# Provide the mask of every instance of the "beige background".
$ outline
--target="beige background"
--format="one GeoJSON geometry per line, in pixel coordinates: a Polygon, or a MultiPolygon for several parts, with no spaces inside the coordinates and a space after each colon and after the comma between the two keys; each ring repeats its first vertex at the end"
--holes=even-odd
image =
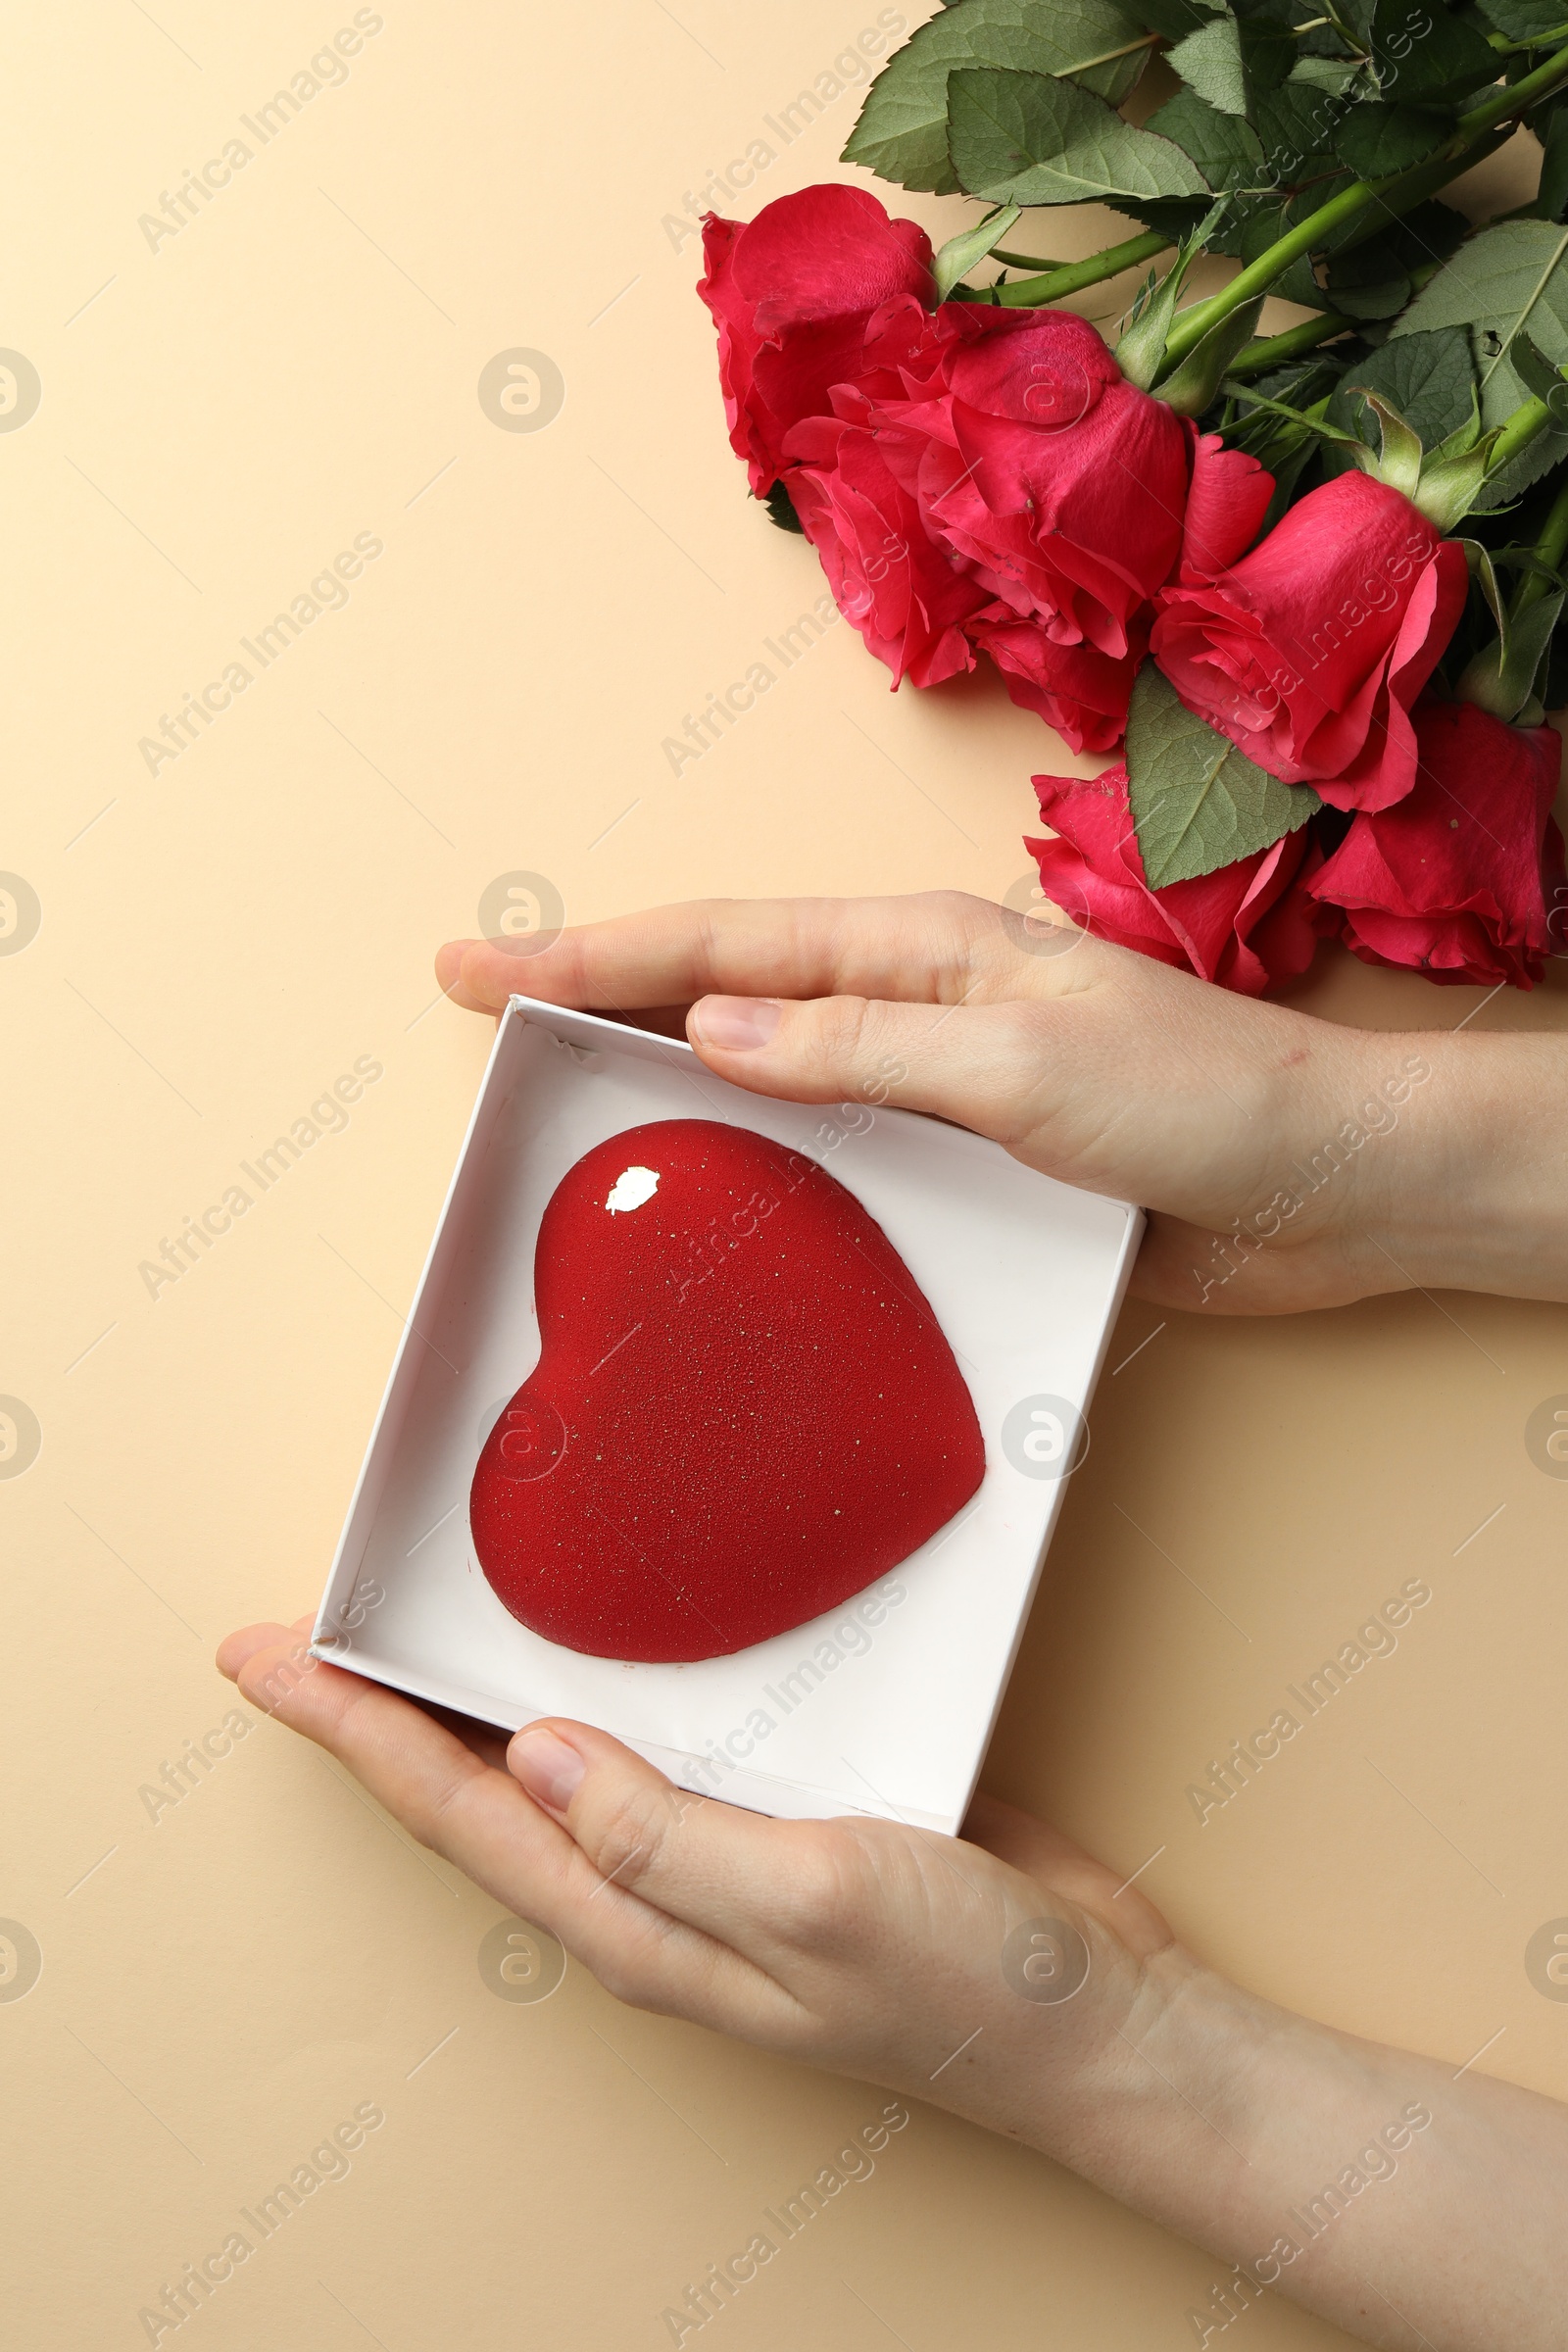
{"type": "MultiPolygon", "coordinates": [[[[38,1415],[42,1454],[0,1492],[5,1557],[3,1913],[38,1938],[42,1979],[0,2014],[7,2121],[5,2306],[19,2343],[106,2348],[145,2341],[136,2313],[364,2100],[386,2125],[188,2325],[208,2346],[331,2352],[478,2341],[654,2346],[661,2311],[880,2104],[882,2096],[616,2007],[578,1971],[540,2007],[493,1998],[475,1964],[497,1907],[414,1847],[318,1754],[264,1723],[155,1824],[138,1791],[233,1704],[210,1658],[227,1627],[314,1604],[488,1044],[488,1027],[433,1001],[429,955],[509,868],[552,876],[575,919],[689,894],[962,886],[998,896],[1024,873],[1031,775],[1060,750],[991,683],[889,699],[884,673],[841,626],[678,782],[660,741],[821,592],[810,550],[767,527],[725,446],[693,252],[662,225],[876,15],[841,0],[764,11],[726,0],[624,0],[612,12],[387,4],[381,32],[181,233],[151,250],[137,223],[351,17],[288,0],[256,15],[199,0],[9,11],[4,55],[4,342],[40,371],[39,413],[0,445],[7,771],[0,858],[42,901],[39,936],[0,965],[6,1042],[6,1309],[0,1386],[38,1415]],[[156,1301],[136,1269],[362,1054],[385,1066],[352,1116],[156,1301]],[[151,777],[137,744],[363,531],[385,554],[198,742],[151,777]],[[568,394],[548,431],[499,431],[475,398],[484,364],[517,345],[553,356],[568,394]]],[[[1568,1750],[1562,1529],[1568,1494],[1526,1456],[1527,1415],[1568,1383],[1561,1309],[1416,1296],[1290,1322],[1205,1325],[1176,1316],[1104,1388],[986,1777],[1133,1871],[1203,1953],[1282,2001],[1366,2032],[1568,2094],[1567,2015],[1526,1980],[1528,1936],[1568,1908],[1558,1801],[1568,1750]],[[1245,1796],[1200,1828],[1185,1786],[1410,1575],[1432,1583],[1434,1603],[1245,1796]]],[[[1181,2346],[1220,2268],[1029,2154],[925,2110],[713,2328],[738,2346],[1181,2346]]],[[[1336,1017],[1448,1027],[1480,1001],[1330,959],[1303,998],[1336,1017]]],[[[836,172],[857,100],[845,95],[735,209],[836,172]]],[[[1342,2340],[1273,2299],[1246,2318],[1252,2352],[1342,2340]]],[[[1563,1023],[1561,968],[1547,992],[1489,1004],[1483,1025],[1563,1023]]],[[[1116,231],[1093,214],[1051,228],[1073,251],[1116,231]]],[[[1162,1321],[1132,1303],[1113,1364],[1162,1321]]],[[[938,230],[963,208],[913,200],[938,230]]]]}

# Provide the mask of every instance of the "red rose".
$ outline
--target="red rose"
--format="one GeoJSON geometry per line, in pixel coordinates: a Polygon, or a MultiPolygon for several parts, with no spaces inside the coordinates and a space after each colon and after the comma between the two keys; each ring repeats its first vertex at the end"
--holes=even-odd
{"type": "Polygon", "coordinates": [[[1043,890],[1079,923],[1106,939],[1252,997],[1299,976],[1310,963],[1318,940],[1304,887],[1320,857],[1305,825],[1259,852],[1201,878],[1149,888],[1130,811],[1125,767],[1119,764],[1092,781],[1047,776],[1033,778],[1042,815],[1060,838],[1024,842],[1037,860],[1043,890]]]}
{"type": "Polygon", "coordinates": [[[1225,448],[1218,434],[1195,436],[1193,466],[1184,512],[1181,551],[1176,579],[1181,586],[1210,581],[1236,564],[1252,543],[1261,525],[1274,490],[1274,477],[1255,460],[1242,451],[1225,448]]]}
{"type": "MultiPolygon", "coordinates": [[[[1118,661],[1088,642],[1060,644],[1038,621],[1022,619],[1000,601],[975,616],[967,632],[1001,668],[1010,699],[1044,717],[1076,751],[1111,750],[1123,736],[1133,681],[1148,648],[1149,618],[1140,612],[1127,622],[1128,653],[1118,661]]],[[[1217,435],[1197,436],[1193,427],[1192,474],[1184,509],[1177,576],[1182,582],[1208,580],[1240,557],[1256,535],[1273,491],[1273,477],[1246,453],[1224,449],[1217,435]]]]}
{"type": "Polygon", "coordinates": [[[804,531],[816,549],[839,609],[894,674],[895,688],[907,674],[917,687],[931,685],[975,665],[961,623],[985,602],[985,594],[955,556],[927,538],[913,491],[902,484],[890,467],[897,436],[880,435],[871,427],[869,403],[852,388],[840,386],[834,394],[837,416],[805,419],[789,435],[786,446],[792,464],[783,477],[804,531]]]}
{"type": "Polygon", "coordinates": [[[746,225],[708,215],[704,228],[706,271],[697,288],[717,324],[720,373],[732,447],[749,465],[753,492],[763,495],[780,472],[783,441],[791,426],[807,416],[827,414],[829,386],[856,378],[867,321],[884,304],[910,295],[927,309],[935,302],[930,241],[915,222],[892,219],[875,199],[860,188],[826,184],[779,198],[746,225]]]}
{"type": "Polygon", "coordinates": [[[1061,645],[1089,644],[1114,661],[1126,660],[1142,611],[1178,562],[1190,463],[1189,429],[1167,407],[1125,381],[1097,330],[1071,313],[947,305],[925,381],[906,402],[879,402],[879,416],[925,441],[917,482],[927,529],[968,560],[994,596],[1061,645]]]}
{"type": "Polygon", "coordinates": [[[1287,782],[1314,782],[1325,799],[1341,808],[1383,808],[1404,797],[1415,780],[1416,747],[1409,711],[1448,642],[1464,605],[1468,575],[1461,548],[1442,538],[1403,495],[1358,471],[1342,474],[1296,504],[1256,549],[1209,586],[1177,586],[1163,592],[1152,641],[1152,654],[1187,707],[1228,735],[1254,761],[1287,782]]]}
{"type": "Polygon", "coordinates": [[[1037,712],[1077,751],[1110,751],[1124,734],[1131,686],[1147,647],[1147,622],[1130,624],[1131,646],[1126,658],[1118,662],[1086,642],[1067,646],[1054,642],[1038,622],[1022,620],[1004,605],[994,602],[965,624],[970,639],[998,664],[1012,702],[1037,712]]]}
{"type": "Polygon", "coordinates": [[[1366,962],[1421,969],[1433,981],[1529,987],[1542,978],[1544,956],[1564,950],[1568,906],[1563,840],[1550,814],[1561,768],[1561,741],[1551,727],[1514,728],[1466,702],[1425,701],[1413,715],[1420,761],[1413,790],[1393,808],[1356,815],[1343,841],[1306,887],[1333,921],[1343,917],[1345,942],[1366,962]]]}

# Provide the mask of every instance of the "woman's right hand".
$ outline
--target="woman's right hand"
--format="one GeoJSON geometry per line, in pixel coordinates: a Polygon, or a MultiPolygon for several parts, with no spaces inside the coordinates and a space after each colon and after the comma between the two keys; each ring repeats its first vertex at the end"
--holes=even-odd
{"type": "Polygon", "coordinates": [[[466,1008],[498,1013],[514,992],[664,1027],[681,1018],[696,1052],[721,1077],[758,1093],[806,1102],[893,1105],[939,1115],[995,1139],[1028,1165],[1087,1189],[1140,1202],[1152,1213],[1133,1287],[1155,1304],[1209,1312],[1267,1313],[1327,1306],[1418,1284],[1568,1298],[1568,1042],[1560,1037],[1363,1032],[1237,996],[1077,930],[952,891],[897,899],[695,902],[564,931],[551,945],[455,942],[436,960],[442,986],[466,1008]]]}

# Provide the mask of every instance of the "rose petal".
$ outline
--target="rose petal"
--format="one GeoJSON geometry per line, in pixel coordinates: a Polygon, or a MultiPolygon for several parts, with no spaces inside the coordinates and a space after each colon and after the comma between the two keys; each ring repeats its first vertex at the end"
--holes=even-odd
{"type": "Polygon", "coordinates": [[[1560,775],[1562,743],[1551,727],[1514,728],[1466,702],[1424,701],[1415,709],[1412,734],[1418,757],[1414,788],[1395,806],[1357,812],[1345,838],[1308,886],[1316,904],[1339,912],[1347,943],[1364,961],[1423,969],[1435,980],[1531,986],[1542,977],[1545,956],[1563,951],[1568,903],[1562,842],[1550,813],[1560,775]]]}

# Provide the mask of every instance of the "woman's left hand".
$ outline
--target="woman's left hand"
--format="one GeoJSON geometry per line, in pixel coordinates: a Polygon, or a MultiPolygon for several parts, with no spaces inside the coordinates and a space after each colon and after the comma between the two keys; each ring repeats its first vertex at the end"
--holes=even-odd
{"type": "Polygon", "coordinates": [[[291,1632],[273,1623],[231,1635],[218,1661],[247,1698],[338,1756],[404,1826],[514,1912],[548,1930],[618,1998],[943,2104],[1004,2132],[1039,2140],[1041,2114],[1053,2117],[1052,2145],[1073,2145],[1126,2056],[1189,1963],[1143,1893],[1046,1826],[994,1799],[977,1798],[961,1840],[878,1819],[779,1822],[684,1791],[611,1736],[572,1721],[532,1724],[508,1741],[473,1725],[461,1733],[379,1685],[310,1656],[308,1619],[291,1632]],[[1046,1997],[1088,1956],[1088,1978],[1064,2000],[1046,1997]]]}
{"type": "Polygon", "coordinates": [[[879,1819],[778,1822],[686,1793],[608,1735],[568,1721],[534,1723],[507,1741],[470,1723],[455,1730],[381,1686],[310,1656],[305,1619],[293,1630],[267,1624],[228,1637],[218,1662],[248,1699],[337,1755],[390,1813],[511,1910],[549,1931],[618,1997],[937,2104],[1040,2149],[1232,2264],[1230,2310],[1271,2287],[1371,2342],[1442,2352],[1555,2352],[1568,2300],[1568,2246],[1560,2223],[1568,2178],[1568,2109],[1504,2082],[1297,2019],[1201,1967],[1138,1889],[1038,1821],[979,1797],[958,1840],[879,1819]]]}

